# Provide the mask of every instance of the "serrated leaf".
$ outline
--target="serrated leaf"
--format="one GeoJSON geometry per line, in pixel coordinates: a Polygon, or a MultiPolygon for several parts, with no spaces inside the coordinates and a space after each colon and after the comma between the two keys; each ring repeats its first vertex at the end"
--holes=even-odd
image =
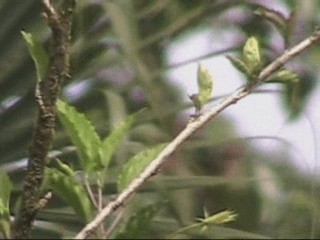
{"type": "Polygon", "coordinates": [[[213,78],[210,73],[208,69],[203,66],[204,65],[199,64],[198,67],[197,73],[198,93],[199,100],[202,106],[208,102],[209,102],[212,96],[213,78]]]}
{"type": "Polygon", "coordinates": [[[135,211],[134,215],[129,218],[125,227],[123,231],[113,238],[115,239],[137,239],[142,236],[143,233],[147,232],[149,227],[151,226],[152,220],[162,207],[163,203],[158,203],[150,205],[149,205],[140,209],[136,211],[135,211]]]}
{"type": "Polygon", "coordinates": [[[80,159],[80,162],[86,174],[90,174],[94,170],[103,166],[100,160],[99,154],[101,143],[101,141],[93,126],[84,114],[78,112],[75,108],[60,100],[57,101],[58,117],[65,127],[72,141],[75,145],[80,159]]]}
{"type": "Polygon", "coordinates": [[[124,121],[114,130],[113,130],[109,136],[104,139],[101,145],[100,154],[101,162],[104,167],[107,168],[110,162],[112,156],[124,137],[128,132],[131,127],[134,123],[135,122],[138,115],[141,111],[138,111],[140,112],[131,115],[124,121]]]}
{"type": "Polygon", "coordinates": [[[48,69],[49,63],[49,58],[47,53],[40,42],[30,33],[25,32],[21,30],[21,33],[27,45],[29,53],[35,64],[37,76],[37,81],[39,82],[45,78],[48,69]]]}
{"type": "MultiPolygon", "coordinates": [[[[83,186],[76,180],[75,175],[71,176],[66,174],[65,173],[53,168],[46,168],[46,183],[48,188],[52,189],[54,193],[55,193],[69,205],[73,208],[76,213],[87,223],[93,216],[93,207],[91,202],[83,186]]],[[[67,168],[70,169],[69,165],[67,168]]]]}
{"type": "Polygon", "coordinates": [[[250,75],[251,76],[258,73],[261,70],[262,66],[262,62],[258,40],[254,37],[250,37],[246,42],[243,48],[243,60],[244,62],[246,67],[248,68],[250,75]]]}
{"type": "Polygon", "coordinates": [[[140,152],[131,158],[125,165],[120,175],[119,174],[118,185],[118,191],[120,192],[128,186],[135,178],[139,176],[152,161],[163,149],[167,144],[167,143],[163,144],[160,144],[155,146],[151,148],[140,152]]]}
{"type": "Polygon", "coordinates": [[[250,71],[248,67],[246,65],[241,59],[228,55],[227,57],[235,68],[237,68],[240,72],[244,73],[247,77],[250,77],[250,71]]]}

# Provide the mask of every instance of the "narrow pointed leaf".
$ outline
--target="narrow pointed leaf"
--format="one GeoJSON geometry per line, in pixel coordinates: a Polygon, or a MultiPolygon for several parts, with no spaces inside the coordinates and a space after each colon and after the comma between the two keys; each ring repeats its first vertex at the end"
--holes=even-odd
{"type": "Polygon", "coordinates": [[[262,62],[258,40],[254,37],[250,37],[246,42],[243,48],[243,59],[246,66],[249,70],[250,75],[252,75],[256,74],[261,70],[262,66],[262,62]]]}
{"type": "Polygon", "coordinates": [[[282,69],[271,75],[267,81],[268,82],[288,83],[291,82],[298,82],[299,80],[299,75],[294,72],[287,69],[282,69]]]}
{"type": "Polygon", "coordinates": [[[290,46],[292,39],[294,35],[294,30],[296,29],[297,19],[297,10],[293,10],[290,14],[288,19],[287,20],[287,25],[285,31],[286,29],[284,36],[285,41],[286,45],[286,47],[290,46]]]}
{"type": "Polygon", "coordinates": [[[209,102],[212,96],[213,78],[210,73],[208,69],[203,66],[204,65],[199,64],[198,66],[197,77],[199,100],[202,106],[208,102],[209,102]]]}
{"type": "Polygon", "coordinates": [[[151,148],[138,153],[138,154],[132,157],[124,167],[119,177],[118,182],[118,191],[120,192],[128,186],[131,182],[132,181],[142,173],[145,169],[155,158],[163,149],[167,144],[166,143],[164,144],[160,144],[155,146],[151,148]]]}
{"type": "Polygon", "coordinates": [[[203,233],[207,231],[209,226],[221,224],[229,222],[234,221],[237,216],[238,215],[233,212],[228,210],[220,212],[211,216],[210,217],[206,209],[204,209],[204,214],[205,218],[204,219],[200,218],[196,219],[201,222],[195,223],[179,229],[173,234],[174,236],[180,233],[187,233],[196,229],[198,229],[198,233],[203,233]]]}
{"type": "Polygon", "coordinates": [[[101,161],[104,167],[107,168],[110,162],[112,156],[124,137],[128,132],[131,127],[134,123],[137,117],[140,112],[139,112],[129,116],[126,120],[121,123],[116,129],[112,131],[110,135],[104,139],[101,145],[100,154],[101,161]]]}
{"type": "Polygon", "coordinates": [[[0,203],[1,201],[0,208],[0,216],[2,216],[2,213],[6,213],[5,212],[9,213],[9,206],[10,196],[12,189],[12,183],[8,176],[6,172],[2,171],[0,171],[0,203]]]}
{"type": "Polygon", "coordinates": [[[280,83],[285,85],[286,91],[284,98],[287,107],[290,111],[291,118],[293,119],[298,116],[302,108],[303,104],[303,98],[304,94],[301,94],[301,82],[298,75],[294,72],[287,69],[281,69],[270,76],[267,81],[269,83],[280,83]]]}
{"type": "Polygon", "coordinates": [[[304,100],[302,93],[302,86],[301,82],[294,82],[292,83],[288,83],[284,86],[286,86],[286,94],[284,95],[284,99],[290,111],[290,115],[291,119],[293,119],[297,117],[303,108],[304,100]]]}
{"type": "Polygon", "coordinates": [[[191,224],[185,227],[179,229],[172,234],[172,236],[175,236],[182,233],[187,233],[191,231],[195,231],[196,229],[196,231],[195,235],[196,234],[199,232],[206,230],[206,225],[205,225],[201,223],[193,223],[195,224],[191,224]]]}
{"type": "Polygon", "coordinates": [[[205,218],[204,219],[200,219],[201,222],[205,224],[221,224],[233,221],[235,221],[237,214],[236,214],[232,211],[227,210],[218,213],[211,216],[205,216],[205,218]]]}
{"type": "Polygon", "coordinates": [[[12,189],[12,183],[8,176],[6,172],[2,171],[0,171],[0,232],[2,232],[4,237],[9,238],[10,236],[10,209],[9,205],[10,201],[10,196],[12,189]]]}
{"type": "Polygon", "coordinates": [[[11,231],[11,224],[10,219],[8,216],[7,218],[1,217],[0,220],[0,231],[3,235],[5,240],[6,239],[10,239],[11,231]]]}
{"type": "Polygon", "coordinates": [[[102,167],[99,156],[99,152],[101,144],[101,141],[94,128],[91,123],[84,114],[78,112],[75,108],[60,100],[59,99],[57,103],[58,113],[58,117],[65,127],[72,141],[75,145],[84,171],[88,174],[95,169],[102,167]]]}
{"type": "Polygon", "coordinates": [[[205,219],[209,217],[210,217],[208,210],[205,208],[204,209],[204,217],[205,219]]]}
{"type": "MultiPolygon", "coordinates": [[[[71,176],[66,174],[65,173],[53,168],[46,168],[46,183],[48,188],[49,188],[69,205],[73,208],[76,213],[87,223],[93,216],[93,207],[91,202],[83,186],[76,180],[75,175],[71,176]]],[[[69,166],[65,166],[70,172],[71,168],[69,166]]]]}
{"type": "Polygon", "coordinates": [[[57,164],[56,169],[62,173],[67,176],[73,177],[75,176],[75,172],[74,171],[69,165],[65,164],[58,159],[55,160],[55,161],[57,164]]]}
{"type": "Polygon", "coordinates": [[[228,55],[227,57],[235,68],[237,68],[240,72],[244,73],[248,78],[250,75],[250,71],[248,67],[246,65],[241,59],[228,55]]]}
{"type": "Polygon", "coordinates": [[[44,79],[47,72],[48,67],[49,63],[49,58],[47,53],[40,42],[30,33],[25,32],[21,30],[21,33],[27,45],[29,53],[33,60],[35,64],[37,76],[37,81],[39,82],[44,79]]]}

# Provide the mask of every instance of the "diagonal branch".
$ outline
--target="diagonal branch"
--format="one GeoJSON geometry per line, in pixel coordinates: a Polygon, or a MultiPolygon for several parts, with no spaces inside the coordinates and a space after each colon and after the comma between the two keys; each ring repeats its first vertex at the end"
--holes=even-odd
{"type": "Polygon", "coordinates": [[[125,201],[137,191],[137,189],[156,173],[160,166],[165,162],[167,158],[179,148],[190,136],[225,109],[251,93],[273,73],[283,66],[288,61],[308,48],[313,44],[320,39],[320,32],[318,31],[313,34],[289,50],[286,51],[274,61],[263,69],[253,83],[245,86],[235,91],[231,94],[223,99],[214,107],[210,110],[189,123],[172,142],[170,142],[158,156],[151,163],[140,176],[133,180],[129,186],[121,192],[115,200],[111,202],[97,215],[93,221],[88,224],[76,235],[75,239],[83,239],[88,237],[104,220],[107,217],[117,209],[124,204],[125,201]]]}
{"type": "Polygon", "coordinates": [[[52,31],[52,46],[50,60],[50,64],[47,75],[42,81],[37,84],[35,96],[38,107],[38,114],[32,139],[29,148],[29,157],[26,175],[23,188],[22,199],[21,206],[12,226],[12,238],[19,239],[27,238],[30,233],[33,223],[40,206],[38,201],[41,200],[40,191],[44,176],[44,171],[48,160],[47,156],[53,142],[56,115],[56,111],[55,107],[59,92],[63,81],[69,77],[69,51],[70,33],[73,9],[75,4],[74,0],[69,0],[65,1],[59,10],[52,6],[49,0],[43,0],[44,14],[49,25],[52,31]]]}

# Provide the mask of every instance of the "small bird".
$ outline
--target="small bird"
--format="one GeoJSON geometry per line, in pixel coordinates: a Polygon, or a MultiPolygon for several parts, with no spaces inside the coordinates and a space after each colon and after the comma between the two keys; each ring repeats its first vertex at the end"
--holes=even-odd
{"type": "Polygon", "coordinates": [[[190,95],[189,98],[192,100],[195,107],[195,112],[196,113],[191,116],[196,118],[201,115],[201,111],[204,105],[209,102],[212,96],[213,80],[213,78],[207,68],[200,64],[198,64],[197,76],[198,92],[198,93],[190,95]]]}
{"type": "Polygon", "coordinates": [[[193,94],[188,97],[192,100],[192,101],[194,105],[195,109],[195,113],[191,116],[196,117],[197,117],[201,114],[201,110],[203,106],[203,105],[200,100],[199,98],[199,94],[193,94]]]}

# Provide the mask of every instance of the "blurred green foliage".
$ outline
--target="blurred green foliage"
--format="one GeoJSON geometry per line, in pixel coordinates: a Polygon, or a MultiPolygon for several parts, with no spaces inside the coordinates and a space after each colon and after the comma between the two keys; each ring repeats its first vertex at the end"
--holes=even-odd
{"type": "MultiPolygon", "coordinates": [[[[117,177],[127,160],[144,149],[170,140],[185,126],[188,116],[181,115],[181,111],[192,104],[183,102],[181,96],[187,95],[173,85],[167,73],[171,67],[167,61],[167,46],[182,39],[196,30],[212,27],[227,32],[237,28],[245,37],[256,36],[260,42],[268,63],[281,53],[286,40],[282,43],[271,42],[273,34],[279,34],[271,23],[254,13],[260,7],[255,1],[235,0],[224,1],[214,0],[137,0],[98,1],[82,0],[77,2],[72,41],[72,77],[64,86],[61,98],[74,106],[79,111],[85,113],[103,138],[111,133],[127,116],[146,107],[110,162],[110,169],[104,186],[103,199],[106,204],[115,194],[117,177]]],[[[231,122],[223,116],[219,116],[189,140],[163,167],[162,172],[147,183],[126,207],[122,221],[114,229],[110,236],[129,236],[132,229],[135,238],[165,238],[177,230],[194,223],[195,219],[204,217],[202,209],[206,208],[210,215],[229,208],[238,215],[237,220],[222,227],[210,228],[205,234],[185,233],[184,238],[254,238],[266,236],[273,238],[320,238],[318,227],[320,191],[319,181],[312,175],[303,174],[290,161],[290,147],[273,138],[283,151],[264,153],[254,148],[255,140],[248,140],[239,135],[231,122]],[[156,210],[152,205],[159,206],[156,210]]],[[[41,17],[41,1],[0,0],[0,20],[2,24],[0,31],[0,167],[8,173],[14,184],[10,205],[12,214],[19,200],[27,155],[28,144],[31,138],[36,111],[34,96],[36,81],[36,71],[21,34],[22,29],[39,38],[48,51],[50,31],[41,17]]],[[[31,238],[57,238],[74,236],[83,225],[70,206],[66,205],[59,196],[54,194],[47,207],[39,212],[31,238]]],[[[298,93],[291,85],[282,85],[284,109],[297,118],[301,113],[315,84],[319,59],[319,47],[315,46],[306,54],[300,56],[290,65],[300,77],[298,93]]],[[[52,155],[59,155],[59,159],[80,171],[81,167],[74,149],[68,150],[71,142],[66,132],[58,122],[52,155]]],[[[314,5],[306,18],[300,17],[297,25],[310,27],[301,28],[289,39],[294,43],[309,34],[318,17],[319,1],[307,1],[314,5]]],[[[303,1],[273,1],[288,9],[287,15],[294,9],[298,14],[303,1]]],[[[105,221],[106,230],[112,225],[113,218],[105,221]]],[[[236,44],[230,51],[238,48],[236,44]]]]}

